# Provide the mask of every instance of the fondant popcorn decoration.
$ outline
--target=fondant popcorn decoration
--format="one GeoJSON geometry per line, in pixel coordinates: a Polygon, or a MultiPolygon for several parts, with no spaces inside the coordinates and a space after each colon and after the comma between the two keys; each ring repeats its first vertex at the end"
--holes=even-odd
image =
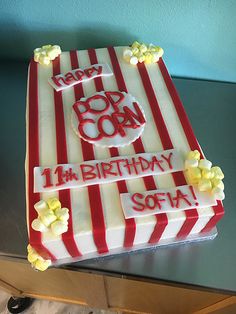
{"type": "Polygon", "coordinates": [[[223,200],[225,198],[224,189],[224,185],[223,181],[224,175],[220,167],[216,166],[212,167],[212,163],[206,159],[200,159],[200,153],[197,149],[189,152],[185,161],[185,168],[187,171],[187,178],[190,184],[197,185],[198,189],[203,192],[208,191],[214,194],[215,199],[219,200],[223,200]]]}
{"type": "Polygon", "coordinates": [[[41,271],[45,271],[50,265],[51,267],[51,260],[46,260],[44,259],[34,250],[30,244],[27,246],[28,256],[28,260],[31,264],[33,268],[41,271]]]}
{"type": "Polygon", "coordinates": [[[155,63],[158,62],[160,57],[162,57],[162,56],[164,52],[162,48],[158,46],[156,46],[152,44],[147,45],[143,43],[139,43],[138,41],[135,41],[130,48],[126,48],[123,53],[123,57],[125,61],[129,62],[130,64],[134,65],[145,62],[147,64],[155,63]]]}
{"type": "Polygon", "coordinates": [[[46,201],[42,200],[38,202],[34,205],[34,207],[38,214],[38,218],[34,219],[31,225],[34,230],[41,232],[47,232],[51,231],[53,234],[57,236],[62,234],[66,232],[68,229],[69,210],[66,208],[61,208],[61,204],[59,200],[56,198],[50,198],[46,201]]]}
{"type": "Polygon", "coordinates": [[[48,65],[52,62],[51,61],[58,57],[61,53],[61,49],[60,46],[56,45],[45,45],[40,48],[36,48],[34,51],[34,61],[39,63],[42,65],[48,65]]]}

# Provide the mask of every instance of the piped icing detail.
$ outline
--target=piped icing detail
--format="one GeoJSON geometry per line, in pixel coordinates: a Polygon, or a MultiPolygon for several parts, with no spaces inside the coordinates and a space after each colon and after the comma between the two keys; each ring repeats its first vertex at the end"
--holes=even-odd
{"type": "Polygon", "coordinates": [[[29,262],[30,262],[32,267],[35,269],[42,271],[45,271],[50,265],[51,267],[51,260],[46,260],[41,257],[34,249],[30,244],[27,247],[28,255],[27,257],[29,262]]]}
{"type": "Polygon", "coordinates": [[[38,48],[34,49],[34,61],[37,62],[42,65],[48,65],[50,64],[52,60],[56,59],[61,53],[61,49],[60,46],[56,45],[45,45],[40,48],[38,48]]]}
{"type": "Polygon", "coordinates": [[[189,184],[195,185],[198,187],[199,191],[204,192],[208,191],[212,193],[217,200],[222,200],[225,198],[223,181],[224,175],[220,167],[216,166],[212,167],[212,162],[206,159],[200,159],[200,153],[197,149],[193,151],[190,151],[187,155],[185,162],[185,166],[187,179],[189,184]]]}
{"type": "Polygon", "coordinates": [[[68,208],[61,208],[61,204],[59,200],[56,198],[50,198],[46,201],[42,200],[38,202],[34,205],[34,207],[38,214],[38,218],[34,219],[32,222],[31,227],[36,231],[42,232],[47,232],[51,231],[53,234],[57,236],[67,232],[68,228],[69,211],[68,208]]]}
{"type": "Polygon", "coordinates": [[[158,46],[156,46],[152,44],[147,45],[143,43],[138,43],[140,42],[136,41],[130,46],[132,47],[126,48],[123,52],[123,59],[133,65],[137,65],[136,64],[145,62],[147,64],[155,63],[159,61],[159,58],[163,56],[164,52],[162,48],[158,46]]]}

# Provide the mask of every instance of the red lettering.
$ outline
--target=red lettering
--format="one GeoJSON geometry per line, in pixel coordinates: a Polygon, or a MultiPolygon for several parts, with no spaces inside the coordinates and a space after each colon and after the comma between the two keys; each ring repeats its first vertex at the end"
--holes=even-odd
{"type": "Polygon", "coordinates": [[[97,75],[100,75],[102,72],[102,67],[100,66],[99,65],[97,69],[95,66],[92,67],[84,70],[85,73],[88,78],[91,78],[94,72],[97,72],[97,75]]]}
{"type": "Polygon", "coordinates": [[[132,206],[132,208],[136,211],[143,211],[145,209],[145,205],[137,201],[139,200],[136,199],[142,199],[145,197],[140,193],[136,193],[132,195],[131,198],[131,199],[134,204],[139,206],[140,207],[132,206]]]}
{"type": "Polygon", "coordinates": [[[149,161],[142,157],[138,157],[138,158],[140,162],[141,168],[143,172],[147,170],[149,170],[150,165],[149,161]]]}
{"type": "Polygon", "coordinates": [[[108,175],[117,176],[117,172],[113,172],[110,170],[113,170],[113,165],[109,163],[103,162],[101,162],[101,166],[104,178],[108,177],[106,176],[108,175]]]}
{"type": "Polygon", "coordinates": [[[45,176],[45,183],[43,187],[46,188],[52,187],[53,185],[51,181],[51,169],[49,168],[45,168],[42,173],[42,174],[40,175],[45,176]]]}
{"type": "Polygon", "coordinates": [[[59,87],[66,86],[64,85],[69,85],[64,79],[62,76],[56,76],[51,78],[54,83],[59,87]]]}
{"type": "Polygon", "coordinates": [[[174,201],[176,201],[175,207],[178,208],[179,208],[181,200],[182,202],[183,200],[186,204],[187,202],[187,205],[191,206],[192,205],[190,201],[187,199],[188,195],[186,194],[184,194],[180,191],[182,190],[177,189],[176,193],[176,197],[173,198],[174,201]]]}
{"type": "Polygon", "coordinates": [[[94,114],[98,114],[105,113],[109,108],[109,103],[108,99],[104,96],[100,94],[98,94],[86,99],[86,103],[89,108],[89,112],[94,114]],[[97,102],[95,101],[99,101],[99,108],[94,109],[91,107],[93,102],[97,102]],[[102,105],[103,103],[104,107],[103,109],[102,105]]]}
{"type": "Polygon", "coordinates": [[[121,170],[120,163],[123,163],[124,161],[124,159],[119,159],[111,161],[111,164],[115,163],[116,164],[119,175],[120,176],[121,176],[122,178],[123,174],[121,170]]]}
{"type": "Polygon", "coordinates": [[[115,112],[111,114],[117,126],[117,128],[119,132],[122,137],[126,136],[126,132],[125,132],[124,128],[131,128],[135,129],[137,126],[133,119],[131,122],[129,118],[125,113],[119,112],[115,112]]]}
{"type": "Polygon", "coordinates": [[[72,72],[68,72],[65,76],[65,80],[68,85],[69,85],[74,82],[77,81],[75,77],[74,77],[72,72]]]}
{"type": "Polygon", "coordinates": [[[81,121],[83,115],[84,115],[88,112],[90,108],[88,104],[86,103],[88,102],[78,101],[73,105],[73,109],[75,112],[79,121],[81,121]],[[81,110],[82,108],[82,112],[81,110]]]}
{"type": "Polygon", "coordinates": [[[100,117],[97,124],[98,128],[98,132],[99,131],[101,136],[103,137],[107,137],[110,138],[115,136],[118,132],[118,131],[114,123],[114,121],[110,115],[105,115],[101,117],[100,117]],[[103,126],[103,122],[105,121],[109,121],[109,123],[112,127],[113,129],[112,133],[108,133],[106,132],[104,127],[103,126]]]}
{"type": "Polygon", "coordinates": [[[112,105],[114,109],[115,112],[119,112],[118,105],[124,100],[124,96],[121,92],[117,91],[119,92],[114,92],[110,91],[112,92],[105,92],[105,94],[109,101],[112,105]],[[118,96],[118,99],[115,100],[115,98],[117,98],[118,96]]]}
{"type": "Polygon", "coordinates": [[[84,164],[80,165],[81,173],[82,173],[82,177],[83,181],[87,181],[89,180],[96,179],[97,177],[97,175],[95,171],[95,167],[92,165],[82,165],[84,164]]]}
{"type": "Polygon", "coordinates": [[[165,196],[165,193],[163,193],[157,192],[159,193],[155,193],[156,203],[157,206],[161,211],[162,207],[162,202],[164,202],[167,200],[164,198],[159,198],[165,196]]]}
{"type": "Polygon", "coordinates": [[[130,122],[137,126],[135,127],[137,128],[138,126],[136,122],[135,124],[135,120],[139,122],[140,124],[141,125],[145,123],[146,122],[142,112],[140,108],[136,102],[133,102],[134,109],[136,110],[136,113],[131,110],[131,109],[126,106],[123,107],[124,112],[126,113],[129,118],[130,122]]]}
{"type": "Polygon", "coordinates": [[[145,199],[145,203],[146,207],[147,207],[152,210],[156,207],[156,199],[154,195],[147,195],[145,199]]]}
{"type": "Polygon", "coordinates": [[[152,157],[151,166],[151,170],[154,171],[154,166],[156,165],[163,173],[164,169],[161,165],[162,161],[163,162],[162,160],[158,160],[156,156],[154,156],[152,157]]]}
{"type": "Polygon", "coordinates": [[[100,134],[97,135],[97,137],[91,137],[87,135],[84,131],[84,125],[88,123],[94,124],[94,125],[96,124],[94,120],[92,119],[85,119],[81,121],[78,126],[78,130],[82,137],[85,139],[89,141],[97,141],[101,139],[102,139],[103,136],[100,134]]]}
{"type": "Polygon", "coordinates": [[[170,152],[168,157],[167,157],[162,154],[161,157],[168,163],[169,169],[173,169],[173,167],[171,163],[171,158],[173,154],[174,153],[170,152]]]}
{"type": "Polygon", "coordinates": [[[98,178],[101,179],[101,174],[99,166],[99,163],[96,164],[96,169],[98,174],[98,178]]]}
{"type": "Polygon", "coordinates": [[[60,186],[65,184],[65,181],[63,179],[63,166],[59,166],[55,169],[54,174],[57,174],[58,179],[58,183],[57,181],[56,186],[60,186]]]}
{"type": "Polygon", "coordinates": [[[172,199],[171,195],[168,191],[166,194],[169,200],[171,207],[174,208],[174,203],[172,199]]]}
{"type": "Polygon", "coordinates": [[[129,164],[129,160],[128,159],[124,159],[125,163],[124,167],[128,169],[128,173],[131,174],[132,174],[132,173],[134,169],[135,174],[138,174],[137,166],[138,164],[139,166],[140,162],[136,162],[135,158],[133,157],[131,162],[129,164]]]}
{"type": "Polygon", "coordinates": [[[78,181],[78,177],[76,173],[72,171],[74,170],[71,168],[69,168],[69,169],[65,171],[63,177],[65,178],[66,182],[72,181],[74,180],[78,181]]]}
{"type": "Polygon", "coordinates": [[[81,81],[85,75],[83,71],[79,69],[74,72],[74,73],[78,80],[81,81]]]}

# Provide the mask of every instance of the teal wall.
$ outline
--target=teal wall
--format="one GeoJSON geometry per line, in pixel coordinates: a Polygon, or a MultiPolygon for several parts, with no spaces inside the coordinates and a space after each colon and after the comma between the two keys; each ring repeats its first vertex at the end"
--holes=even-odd
{"type": "Polygon", "coordinates": [[[236,0],[157,0],[37,0],[0,0],[0,58],[15,58],[28,59],[34,48],[47,43],[60,44],[63,50],[78,48],[101,47],[109,45],[126,45],[137,39],[144,42],[161,45],[165,51],[165,60],[172,75],[228,81],[236,82],[236,0]]]}

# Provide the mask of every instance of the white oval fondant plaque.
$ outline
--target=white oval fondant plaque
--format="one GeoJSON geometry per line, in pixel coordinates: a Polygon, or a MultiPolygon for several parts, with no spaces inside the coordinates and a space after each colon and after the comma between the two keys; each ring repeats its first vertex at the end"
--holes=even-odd
{"type": "Polygon", "coordinates": [[[144,112],[142,108],[133,96],[124,92],[115,91],[102,91],[88,98],[82,98],[73,105],[72,112],[72,126],[76,133],[78,135],[86,141],[98,146],[109,147],[116,147],[128,145],[137,139],[142,133],[146,122],[144,112]]]}

